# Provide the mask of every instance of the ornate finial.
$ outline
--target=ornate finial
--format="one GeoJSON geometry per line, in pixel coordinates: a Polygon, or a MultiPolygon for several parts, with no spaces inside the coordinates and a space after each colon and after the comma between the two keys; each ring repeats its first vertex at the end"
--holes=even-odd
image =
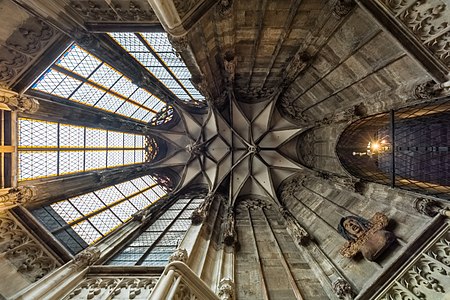
{"type": "Polygon", "coordinates": [[[85,268],[94,264],[100,257],[100,251],[97,247],[93,246],[87,248],[81,252],[76,255],[73,259],[73,262],[72,267],[76,268],[77,270],[81,270],[85,268]]]}
{"type": "Polygon", "coordinates": [[[12,91],[6,89],[0,88],[0,103],[6,104],[10,109],[14,111],[27,113],[31,114],[37,112],[39,108],[39,103],[36,99],[25,96],[20,96],[16,93],[12,91]]]}
{"type": "Polygon", "coordinates": [[[338,279],[332,283],[332,287],[333,291],[339,299],[351,300],[352,299],[354,294],[351,285],[344,279],[340,278],[338,279]]]}
{"type": "Polygon", "coordinates": [[[182,248],[178,248],[174,253],[173,252],[169,258],[169,262],[180,261],[180,262],[187,263],[188,257],[188,253],[186,249],[182,248]]]}
{"type": "Polygon", "coordinates": [[[422,198],[416,198],[414,202],[414,207],[419,213],[432,217],[436,216],[438,214],[444,215],[445,216],[450,217],[450,210],[447,208],[443,207],[443,205],[437,201],[433,200],[434,199],[422,198]]]}
{"type": "Polygon", "coordinates": [[[234,291],[234,282],[229,278],[222,278],[219,284],[219,289],[218,296],[219,296],[221,300],[231,300],[233,299],[234,291]]]}
{"type": "Polygon", "coordinates": [[[37,190],[35,186],[19,186],[21,187],[13,188],[9,189],[7,193],[3,195],[0,195],[0,203],[4,206],[13,205],[24,204],[31,201],[36,198],[37,190]]]}

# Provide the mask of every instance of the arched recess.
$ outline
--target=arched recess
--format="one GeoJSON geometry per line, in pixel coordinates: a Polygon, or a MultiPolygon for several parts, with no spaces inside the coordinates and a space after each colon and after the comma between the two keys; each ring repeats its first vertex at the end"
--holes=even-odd
{"type": "Polygon", "coordinates": [[[430,104],[423,104],[366,117],[350,124],[343,132],[339,138],[336,147],[336,152],[339,159],[344,168],[353,175],[364,180],[392,186],[450,200],[450,99],[447,98],[430,104]]]}

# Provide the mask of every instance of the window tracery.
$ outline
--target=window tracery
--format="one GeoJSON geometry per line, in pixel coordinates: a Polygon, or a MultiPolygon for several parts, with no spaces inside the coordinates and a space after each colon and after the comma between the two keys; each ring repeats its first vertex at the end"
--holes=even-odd
{"type": "Polygon", "coordinates": [[[159,110],[163,108],[166,104],[146,90],[137,86],[129,79],[109,65],[103,62],[74,43],[31,87],[34,90],[53,95],[86,105],[95,107],[110,112],[125,116],[143,122],[149,122],[159,110]]]}
{"type": "Polygon", "coordinates": [[[141,177],[92,192],[60,201],[44,207],[33,210],[32,213],[52,234],[74,254],[78,252],[109,234],[115,229],[127,221],[137,212],[150,206],[167,194],[165,188],[159,185],[152,176],[147,175],[141,177]]]}

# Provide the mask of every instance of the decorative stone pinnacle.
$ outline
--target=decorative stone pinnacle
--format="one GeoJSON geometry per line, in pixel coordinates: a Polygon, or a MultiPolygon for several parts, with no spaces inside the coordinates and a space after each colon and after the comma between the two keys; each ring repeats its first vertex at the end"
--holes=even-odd
{"type": "Polygon", "coordinates": [[[234,291],[234,283],[231,278],[222,278],[219,284],[219,289],[218,296],[219,296],[221,300],[229,300],[233,299],[234,291]]]}
{"type": "Polygon", "coordinates": [[[178,248],[174,253],[173,252],[169,258],[169,262],[179,261],[185,263],[187,262],[188,258],[188,253],[186,249],[182,248],[178,248]]]}
{"type": "Polygon", "coordinates": [[[332,288],[335,294],[341,299],[349,300],[353,299],[353,292],[352,288],[348,282],[344,279],[340,278],[338,279],[332,283],[332,288]]]}

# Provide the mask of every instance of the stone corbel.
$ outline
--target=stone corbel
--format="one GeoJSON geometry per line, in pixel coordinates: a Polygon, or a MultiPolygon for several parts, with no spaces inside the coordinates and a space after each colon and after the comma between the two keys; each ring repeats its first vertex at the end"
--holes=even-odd
{"type": "Polygon", "coordinates": [[[169,258],[169,263],[176,261],[187,263],[189,257],[188,254],[187,250],[183,248],[177,248],[175,252],[171,254],[171,255],[169,258]]]}
{"type": "Polygon", "coordinates": [[[17,93],[6,89],[0,88],[0,103],[7,105],[12,111],[22,112],[31,114],[37,112],[39,108],[39,103],[36,99],[25,96],[21,96],[17,93]]]}
{"type": "Polygon", "coordinates": [[[218,2],[217,7],[217,11],[220,17],[225,18],[230,17],[232,13],[233,9],[233,0],[222,0],[218,2]]]}
{"type": "Polygon", "coordinates": [[[223,237],[224,235],[224,241],[225,245],[230,246],[234,246],[236,245],[238,240],[237,237],[237,233],[235,229],[235,219],[234,212],[230,209],[229,209],[226,220],[225,225],[224,232],[223,237]]]}
{"type": "Polygon", "coordinates": [[[202,224],[207,217],[208,215],[210,206],[214,199],[214,195],[212,193],[208,193],[203,202],[192,212],[191,219],[193,225],[198,225],[202,224]]]}
{"type": "Polygon", "coordinates": [[[185,52],[188,47],[188,40],[187,35],[179,36],[174,36],[170,34],[167,34],[169,40],[175,50],[179,53],[185,52]]]}
{"type": "Polygon", "coordinates": [[[97,247],[93,246],[88,248],[87,248],[81,252],[76,255],[73,259],[71,264],[70,267],[78,271],[84,270],[83,269],[93,265],[100,257],[101,252],[100,251],[97,247]]]}
{"type": "Polygon", "coordinates": [[[420,213],[427,216],[432,217],[433,217],[439,214],[450,218],[450,209],[449,207],[445,207],[440,203],[432,199],[422,198],[416,198],[414,202],[414,208],[420,213]]]}
{"type": "Polygon", "coordinates": [[[284,81],[286,85],[290,85],[290,83],[294,81],[297,76],[311,63],[312,59],[308,53],[306,52],[299,52],[294,55],[293,59],[290,63],[286,69],[286,76],[284,81]]]}
{"type": "Polygon", "coordinates": [[[414,95],[419,99],[427,100],[435,98],[440,97],[446,96],[450,94],[450,81],[448,81],[441,83],[437,83],[434,81],[427,81],[416,86],[414,90],[414,95]]]}
{"type": "Polygon", "coordinates": [[[353,291],[351,286],[344,278],[340,278],[338,279],[332,283],[332,287],[333,291],[338,298],[341,299],[345,300],[349,300],[353,299],[353,291]]]}
{"type": "Polygon", "coordinates": [[[334,6],[333,10],[333,14],[337,19],[342,18],[349,14],[355,5],[355,1],[353,0],[337,0],[334,6]]]}
{"type": "Polygon", "coordinates": [[[234,295],[235,289],[233,280],[230,278],[222,278],[219,284],[219,290],[218,295],[221,300],[230,300],[234,299],[234,295]]]}
{"type": "Polygon", "coordinates": [[[233,50],[227,50],[223,56],[223,61],[224,67],[226,74],[226,82],[228,86],[232,87],[234,80],[235,76],[235,72],[237,60],[233,50]]]}
{"type": "MultiPolygon", "coordinates": [[[[4,194],[0,194],[0,210],[9,208],[31,202],[35,199],[37,194],[37,190],[35,186],[21,186],[16,188],[12,188],[8,190],[4,194]]],[[[2,191],[5,192],[5,190],[2,191]]]]}

